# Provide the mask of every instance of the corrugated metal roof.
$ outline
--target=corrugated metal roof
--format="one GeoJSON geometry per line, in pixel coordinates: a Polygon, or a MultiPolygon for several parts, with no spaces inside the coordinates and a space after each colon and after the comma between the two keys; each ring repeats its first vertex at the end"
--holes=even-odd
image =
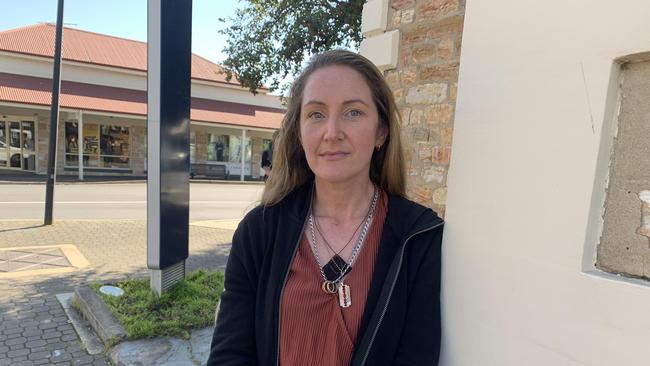
{"type": "MultiPolygon", "coordinates": [[[[147,94],[143,91],[67,81],[61,81],[60,106],[66,108],[147,116],[147,94]]],[[[284,110],[259,106],[197,98],[191,98],[191,120],[226,124],[240,126],[278,129],[284,114],[284,110]]],[[[50,79],[4,73],[0,73],[0,101],[32,105],[51,105],[51,98],[52,80],[50,79]]]]}
{"type": "MultiPolygon", "coordinates": [[[[64,26],[62,49],[62,57],[66,60],[113,67],[143,71],[147,71],[147,43],[65,27],[64,26]]],[[[55,25],[48,23],[41,23],[33,25],[12,29],[0,32],[0,50],[5,51],[54,58],[55,25]]],[[[227,83],[224,74],[220,74],[221,67],[197,55],[192,54],[192,78],[223,83],[227,83]]],[[[229,84],[240,85],[233,79],[229,84]]]]}

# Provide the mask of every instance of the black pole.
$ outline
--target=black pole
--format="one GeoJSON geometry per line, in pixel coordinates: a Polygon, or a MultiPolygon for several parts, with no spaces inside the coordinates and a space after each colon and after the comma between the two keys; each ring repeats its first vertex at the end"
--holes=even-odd
{"type": "Polygon", "coordinates": [[[51,105],[49,150],[47,178],[44,221],[44,225],[52,225],[52,220],[53,202],[55,179],[57,137],[58,133],[59,107],[60,81],[61,55],[61,50],[63,27],[63,20],[64,0],[58,0],[55,46],[53,76],[52,99],[51,105]]]}

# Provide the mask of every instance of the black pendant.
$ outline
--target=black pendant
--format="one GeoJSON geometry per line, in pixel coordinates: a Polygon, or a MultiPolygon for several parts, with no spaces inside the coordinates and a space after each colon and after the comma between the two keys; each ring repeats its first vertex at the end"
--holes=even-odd
{"type": "MultiPolygon", "coordinates": [[[[340,278],[342,270],[346,268],[347,264],[340,256],[336,255],[323,267],[323,271],[328,281],[334,281],[340,278]]],[[[345,272],[347,274],[352,268],[348,268],[345,272]]]]}

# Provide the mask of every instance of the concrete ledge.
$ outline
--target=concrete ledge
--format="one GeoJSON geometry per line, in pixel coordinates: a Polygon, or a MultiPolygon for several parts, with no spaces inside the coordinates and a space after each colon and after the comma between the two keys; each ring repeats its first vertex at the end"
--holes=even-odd
{"type": "Polygon", "coordinates": [[[122,340],[126,337],[126,332],[100,297],[89,287],[83,286],[75,290],[74,299],[80,306],[80,312],[93,328],[104,344],[110,347],[122,340]]]}

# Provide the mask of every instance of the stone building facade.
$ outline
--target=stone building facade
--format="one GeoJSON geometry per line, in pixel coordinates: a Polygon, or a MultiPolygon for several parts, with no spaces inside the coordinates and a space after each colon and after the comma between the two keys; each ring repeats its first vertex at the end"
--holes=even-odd
{"type": "MultiPolygon", "coordinates": [[[[450,160],[457,87],[465,5],[465,0],[397,0],[387,1],[371,0],[367,6],[385,7],[386,22],[384,32],[398,37],[398,47],[390,51],[395,54],[395,64],[377,64],[384,70],[385,76],[394,93],[402,118],[402,129],[407,169],[407,193],[410,198],[433,209],[444,217],[447,192],[446,178],[450,160]]],[[[383,35],[375,29],[364,29],[366,42],[383,35]]],[[[373,59],[372,50],[367,56],[373,59]]],[[[362,55],[366,48],[362,45],[362,55]]]]}

